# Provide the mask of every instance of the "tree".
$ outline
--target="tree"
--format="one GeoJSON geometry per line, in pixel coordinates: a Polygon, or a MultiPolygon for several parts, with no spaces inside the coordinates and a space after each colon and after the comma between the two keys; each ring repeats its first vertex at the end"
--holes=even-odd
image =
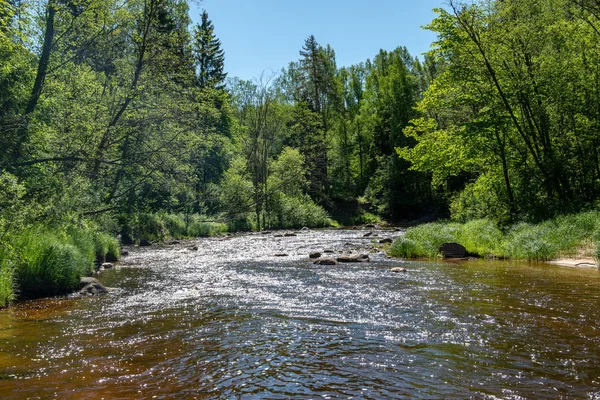
{"type": "Polygon", "coordinates": [[[208,19],[208,13],[204,10],[201,17],[201,24],[197,24],[194,31],[193,51],[197,69],[197,75],[198,85],[202,88],[210,87],[223,90],[225,87],[225,80],[227,75],[224,71],[224,52],[221,48],[221,44],[220,40],[216,38],[212,21],[208,19]]]}

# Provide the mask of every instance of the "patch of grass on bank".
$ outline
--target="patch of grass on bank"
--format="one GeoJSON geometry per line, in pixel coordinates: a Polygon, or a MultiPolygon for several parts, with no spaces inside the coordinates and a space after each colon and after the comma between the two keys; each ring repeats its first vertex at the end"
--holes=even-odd
{"type": "Polygon", "coordinates": [[[120,220],[122,241],[126,244],[133,244],[143,240],[154,242],[170,239],[181,239],[197,237],[208,237],[228,232],[228,226],[224,223],[211,221],[211,218],[196,214],[191,215],[158,213],[153,214],[149,213],[140,213],[142,214],[123,216],[120,220]]]}
{"type": "Polygon", "coordinates": [[[0,307],[5,306],[16,298],[35,298],[66,294],[79,288],[80,277],[92,274],[95,262],[102,262],[109,259],[115,261],[119,258],[120,253],[118,240],[105,233],[82,228],[59,228],[52,229],[39,226],[6,236],[0,248],[0,307]]]}
{"type": "Polygon", "coordinates": [[[438,249],[444,242],[456,242],[463,245],[469,254],[492,258],[504,258],[537,261],[547,261],[561,257],[588,256],[600,257],[600,212],[593,211],[577,214],[560,216],[539,224],[521,223],[501,229],[492,221],[485,219],[476,220],[461,224],[450,222],[439,222],[422,225],[411,228],[393,244],[389,252],[390,256],[406,258],[434,258],[440,256],[438,249]]]}

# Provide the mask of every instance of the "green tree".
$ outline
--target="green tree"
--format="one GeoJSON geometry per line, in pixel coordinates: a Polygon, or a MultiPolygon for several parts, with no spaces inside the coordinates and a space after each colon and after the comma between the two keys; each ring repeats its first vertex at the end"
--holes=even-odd
{"type": "Polygon", "coordinates": [[[227,75],[224,71],[224,52],[221,46],[220,40],[215,36],[213,23],[208,17],[208,13],[204,10],[201,17],[201,23],[196,25],[193,33],[194,37],[193,48],[194,57],[198,72],[198,83],[201,88],[209,87],[219,89],[225,89],[225,80],[227,75]]]}

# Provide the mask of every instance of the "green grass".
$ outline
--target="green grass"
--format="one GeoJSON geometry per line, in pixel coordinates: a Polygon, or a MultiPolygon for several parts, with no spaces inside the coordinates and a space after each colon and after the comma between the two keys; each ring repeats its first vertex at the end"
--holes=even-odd
{"type": "Polygon", "coordinates": [[[79,288],[80,277],[93,273],[95,263],[111,260],[115,261],[120,257],[119,244],[116,238],[104,233],[85,228],[68,227],[51,229],[42,226],[38,226],[27,230],[7,236],[0,247],[0,307],[5,306],[17,298],[25,299],[67,294],[79,288]]]}
{"type": "Polygon", "coordinates": [[[79,247],[64,238],[62,234],[57,234],[53,232],[42,232],[30,230],[20,235],[16,240],[15,245],[17,255],[15,275],[19,298],[33,298],[65,294],[78,288],[80,277],[89,274],[93,268],[94,254],[81,246],[82,238],[72,240],[79,242],[79,247]]]}
{"type": "Polygon", "coordinates": [[[438,251],[440,245],[446,242],[456,242],[463,245],[468,253],[484,257],[516,259],[535,261],[547,261],[561,257],[573,257],[579,255],[600,257],[600,212],[593,211],[578,214],[561,216],[538,224],[521,223],[502,229],[490,220],[480,219],[461,224],[450,222],[439,222],[422,225],[408,229],[404,236],[396,240],[389,251],[390,256],[408,258],[433,258],[441,256],[438,251]]]}
{"type": "Polygon", "coordinates": [[[15,299],[15,288],[13,257],[11,257],[11,249],[5,245],[0,245],[0,308],[4,307],[10,303],[15,299]]]}

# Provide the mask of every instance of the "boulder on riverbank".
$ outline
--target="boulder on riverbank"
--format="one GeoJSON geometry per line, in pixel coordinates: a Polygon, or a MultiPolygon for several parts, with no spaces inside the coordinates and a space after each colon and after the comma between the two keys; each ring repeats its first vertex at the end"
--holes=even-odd
{"type": "Polygon", "coordinates": [[[446,258],[464,258],[467,253],[465,247],[457,243],[449,242],[451,243],[446,243],[442,244],[439,248],[439,252],[446,258]]]}
{"type": "Polygon", "coordinates": [[[108,289],[99,282],[96,278],[90,277],[83,277],[80,281],[80,288],[79,293],[82,295],[97,295],[104,294],[108,293],[108,289]]]}

